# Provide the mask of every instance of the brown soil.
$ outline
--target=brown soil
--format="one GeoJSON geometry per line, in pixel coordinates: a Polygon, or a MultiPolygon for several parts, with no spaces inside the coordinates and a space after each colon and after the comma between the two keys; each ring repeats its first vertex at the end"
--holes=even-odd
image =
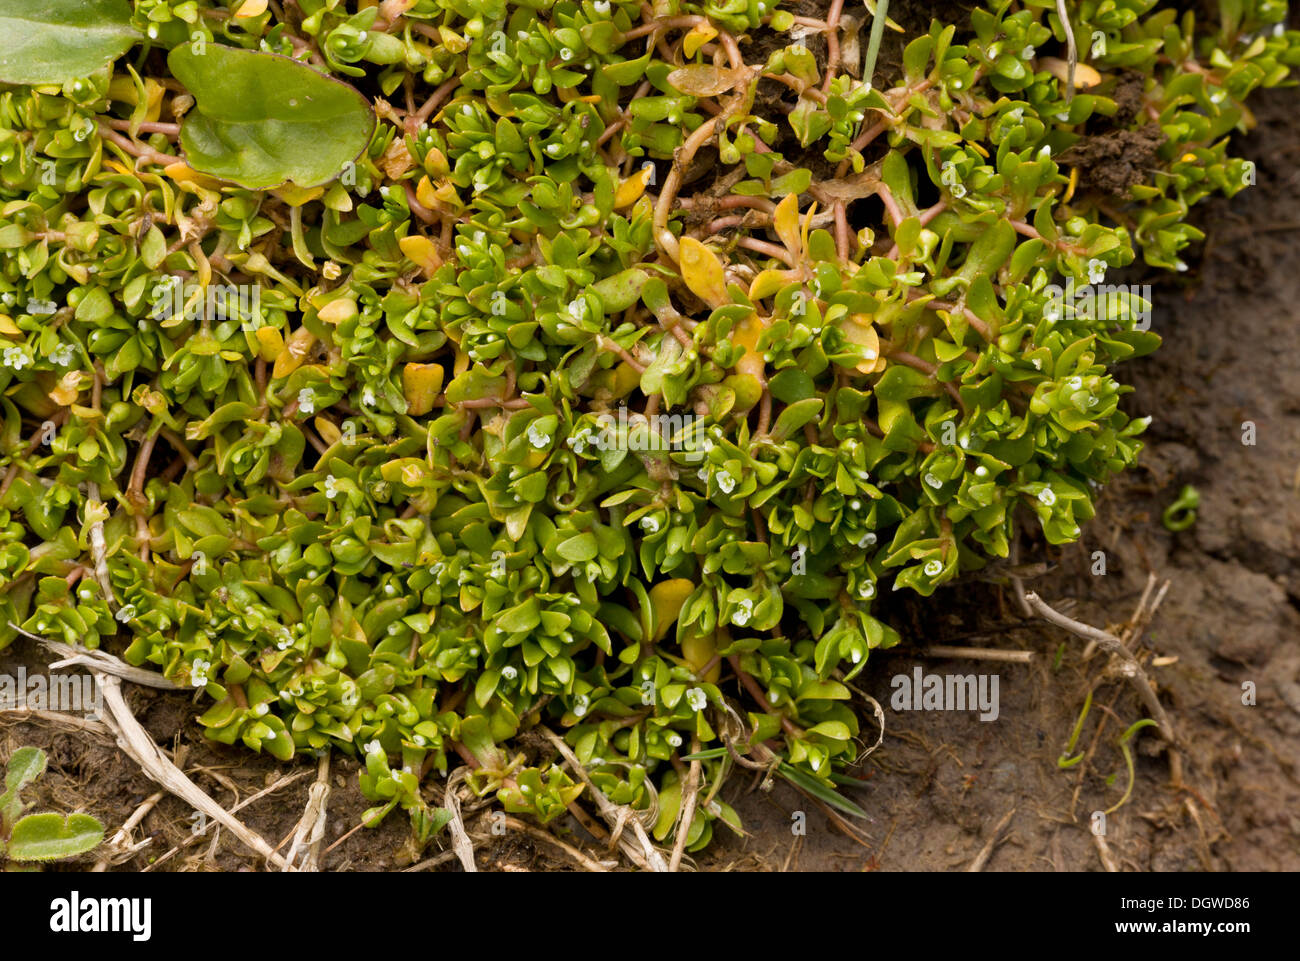
{"type": "Polygon", "coordinates": [[[1095,190],[1115,197],[1126,198],[1130,187],[1148,182],[1156,157],[1156,152],[1166,139],[1158,124],[1153,122],[1136,130],[1120,129],[1085,138],[1059,155],[1058,162],[1080,169],[1080,186],[1085,190],[1095,190]]]}
{"type": "MultiPolygon", "coordinates": [[[[1126,871],[1300,869],[1300,518],[1300,324],[1300,173],[1293,166],[1300,147],[1288,90],[1262,93],[1254,104],[1260,126],[1235,149],[1258,164],[1258,184],[1232,201],[1210,201],[1194,216],[1209,238],[1190,258],[1189,283],[1154,277],[1154,327],[1166,342],[1154,356],[1127,365],[1119,375],[1134,387],[1128,408],[1155,416],[1140,469],[1110,485],[1081,543],[1058,552],[1026,537],[1022,559],[1046,569],[1027,584],[1060,610],[1098,627],[1127,621],[1152,571],[1171,586],[1139,646],[1164,664],[1148,668],[1185,746],[1185,790],[1171,789],[1168,759],[1149,730],[1135,738],[1136,781],[1129,802],[1108,817],[1106,841],[1126,871]],[[1161,525],[1161,513],[1187,482],[1201,491],[1200,519],[1190,530],[1173,535],[1161,525]],[[1106,575],[1093,574],[1096,550],[1105,553],[1106,575]],[[1243,705],[1244,683],[1255,685],[1256,704],[1243,705]],[[1241,443],[1247,421],[1255,425],[1256,444],[1241,443]]],[[[914,642],[1031,650],[1030,666],[920,659],[911,647],[877,654],[856,683],[886,707],[885,743],[860,766],[872,786],[850,793],[872,816],[865,844],[845,836],[820,809],[782,783],[766,794],[738,775],[723,793],[740,811],[750,835],[742,841],[724,831],[698,864],[713,870],[955,870],[969,866],[1004,816],[1014,810],[986,871],[1101,870],[1089,817],[1119,801],[1128,779],[1117,738],[1143,712],[1132,692],[1112,682],[1100,685],[1079,742],[1090,758],[1068,771],[1057,766],[1088,688],[1102,671],[1102,657],[1083,658],[1081,641],[1021,617],[1004,588],[974,578],[928,599],[898,604],[896,621],[914,642]],[[985,724],[970,713],[892,711],[890,680],[919,664],[937,674],[998,673],[1000,717],[985,724]],[[795,811],[806,811],[806,837],[791,832],[795,811]]],[[[239,818],[275,845],[295,828],[315,773],[313,758],[288,765],[204,740],[190,696],[127,688],[136,717],[199,785],[228,808],[281,776],[300,773],[299,780],[240,811],[239,818]]],[[[0,715],[0,760],[25,743],[46,748],[51,764],[32,795],[43,808],[94,813],[113,833],[156,789],[108,736],[51,722],[0,715]]],[[[223,831],[189,844],[194,824],[189,806],[168,794],[145,818],[133,839],[153,838],[148,848],[112,870],[141,870],[179,844],[187,845],[157,870],[258,870],[259,861],[223,831]]],[[[408,826],[400,811],[375,830],[358,830],[325,857],[327,870],[393,870],[408,826]]],[[[483,871],[571,867],[574,863],[549,845],[510,832],[477,840],[478,864],[483,871]]],[[[352,829],[368,805],[358,790],[354,760],[333,761],[328,843],[352,829]]],[[[0,672],[44,668],[45,656],[24,640],[0,656],[0,672]]],[[[936,11],[897,3],[891,14],[908,28],[923,27],[936,11]]],[[[93,853],[63,868],[83,871],[96,861],[93,853]]],[[[898,55],[888,38],[882,58],[898,55]]]]}

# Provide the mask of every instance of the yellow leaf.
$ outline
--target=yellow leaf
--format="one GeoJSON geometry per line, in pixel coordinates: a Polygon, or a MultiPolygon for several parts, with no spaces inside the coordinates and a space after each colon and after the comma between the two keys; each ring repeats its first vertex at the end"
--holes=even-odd
{"type": "Polygon", "coordinates": [[[342,439],[342,434],[337,425],[328,419],[322,416],[317,416],[313,422],[322,438],[327,445],[332,446],[337,443],[342,439]]]}
{"type": "Polygon", "coordinates": [[[759,300],[767,298],[777,292],[787,281],[787,272],[778,270],[764,270],[757,275],[752,282],[748,294],[750,300],[759,300]]]}
{"type": "Polygon", "coordinates": [[[319,309],[318,316],[321,321],[332,324],[337,324],[355,317],[358,313],[358,305],[353,298],[343,297],[332,301],[319,309]]]}
{"type": "Polygon", "coordinates": [[[353,201],[343,184],[335,182],[326,192],[323,201],[324,206],[331,210],[344,213],[350,212],[353,208],[353,201]]]}
{"type": "Polygon", "coordinates": [[[193,183],[198,186],[210,189],[218,189],[222,186],[221,182],[196,171],[183,161],[179,161],[165,166],[163,172],[165,176],[177,183],[193,183]]]}
{"type": "Polygon", "coordinates": [[[706,21],[697,24],[683,39],[683,49],[686,57],[693,57],[700,47],[718,36],[718,30],[710,23],[706,21]]]}
{"type": "Polygon", "coordinates": [[[416,198],[420,204],[427,208],[434,208],[437,204],[437,198],[435,190],[429,176],[422,176],[418,183],[416,190],[416,198]]]}
{"type": "Polygon", "coordinates": [[[751,375],[761,384],[766,384],[766,361],[756,345],[767,327],[756,313],[752,313],[737,326],[730,335],[730,339],[734,345],[745,347],[745,352],[735,364],[735,368],[739,373],[751,375]]]}
{"type": "Polygon", "coordinates": [[[262,360],[270,362],[275,361],[284,349],[284,340],[279,330],[273,327],[259,327],[256,332],[256,337],[258,344],[258,355],[262,360]]]}
{"type": "Polygon", "coordinates": [[[23,332],[8,315],[0,315],[0,334],[13,337],[20,338],[24,336],[23,332]]]}
{"type": "Polygon", "coordinates": [[[449,52],[453,54],[458,54],[464,51],[468,47],[468,43],[465,38],[450,28],[445,26],[440,26],[438,29],[444,48],[449,52]]]}
{"type": "Polygon", "coordinates": [[[235,13],[235,17],[241,19],[258,17],[265,13],[268,7],[268,0],[245,0],[235,13]]]}
{"type": "MultiPolygon", "coordinates": [[[[681,639],[681,649],[683,658],[696,676],[700,676],[700,672],[713,661],[717,650],[717,638],[712,634],[696,634],[693,630],[681,639]]],[[[720,662],[713,663],[708,672],[700,678],[707,683],[714,683],[720,675],[720,662]]]]}
{"type": "Polygon", "coordinates": [[[848,341],[865,349],[865,358],[855,366],[860,373],[873,373],[883,368],[883,359],[880,355],[880,346],[879,337],[867,314],[854,314],[843,323],[842,330],[848,341]]]}
{"type": "Polygon", "coordinates": [[[656,583],[648,592],[648,599],[654,615],[654,630],[652,641],[657,642],[663,639],[671,626],[675,623],[686,600],[696,588],[695,582],[685,578],[676,578],[656,583]]]}
{"type": "Polygon", "coordinates": [[[730,91],[745,81],[749,75],[747,71],[725,68],[704,64],[691,64],[672,71],[666,78],[668,83],[679,92],[690,96],[705,97],[716,96],[730,91]]]}
{"type": "Polygon", "coordinates": [[[799,226],[798,196],[791,192],[777,204],[773,217],[773,225],[779,237],[790,252],[798,258],[802,249],[799,226]]]}
{"type": "Polygon", "coordinates": [[[635,203],[643,194],[653,174],[653,167],[646,166],[620,183],[615,193],[614,204],[614,209],[622,209],[635,203]]]}
{"type": "Polygon", "coordinates": [[[291,374],[300,367],[316,342],[316,336],[311,331],[304,327],[300,327],[290,335],[283,349],[275,359],[272,375],[274,379],[286,377],[291,374]]]}
{"type": "Polygon", "coordinates": [[[146,109],[144,120],[151,122],[157,122],[160,118],[163,99],[166,93],[166,88],[150,77],[144,81],[146,109]]]}
{"type": "Polygon", "coordinates": [[[818,206],[816,200],[810,204],[804,219],[801,236],[802,245],[806,248],[808,241],[808,236],[811,229],[813,218],[816,212],[818,206]]]}
{"type": "Polygon", "coordinates": [[[397,242],[404,255],[421,269],[427,276],[431,276],[441,266],[443,262],[433,242],[428,238],[421,235],[415,235],[402,238],[397,242]]]}
{"type": "Polygon", "coordinates": [[[450,172],[450,166],[444,153],[438,148],[432,147],[427,152],[424,163],[425,169],[430,177],[446,177],[450,172]]]}
{"type": "Polygon", "coordinates": [[[59,381],[56,387],[49,392],[50,399],[60,406],[65,407],[70,406],[75,403],[81,391],[82,371],[68,371],[59,381]]]}
{"type": "Polygon", "coordinates": [[[441,365],[434,363],[407,363],[403,370],[403,393],[408,405],[408,413],[415,417],[427,414],[432,410],[435,399],[441,390],[445,371],[441,365]]]}
{"type": "Polygon", "coordinates": [[[303,188],[293,184],[287,184],[282,187],[273,190],[272,194],[291,207],[300,207],[323,196],[325,192],[324,185],[310,188],[303,188]]]}
{"type": "MultiPolygon", "coordinates": [[[[1087,89],[1101,83],[1102,77],[1096,70],[1087,64],[1077,63],[1075,71],[1074,84],[1076,89],[1087,89]]],[[[1038,60],[1038,67],[1050,73],[1062,83],[1067,83],[1069,69],[1067,61],[1053,57],[1043,57],[1038,60]]]]}
{"type": "Polygon", "coordinates": [[[713,308],[728,302],[723,267],[717,256],[702,243],[692,237],[684,237],[680,242],[680,268],[683,279],[691,291],[713,308]]]}

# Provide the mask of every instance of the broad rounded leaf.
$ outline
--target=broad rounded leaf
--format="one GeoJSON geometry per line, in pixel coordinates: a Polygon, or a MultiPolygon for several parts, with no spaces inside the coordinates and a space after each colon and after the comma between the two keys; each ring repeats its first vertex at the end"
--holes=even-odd
{"type": "Polygon", "coordinates": [[[85,814],[70,814],[66,820],[58,813],[42,813],[22,818],[14,827],[8,847],[8,856],[15,861],[48,861],[71,857],[93,850],[103,839],[104,827],[96,818],[85,814]]]}
{"type": "Polygon", "coordinates": [[[37,747],[23,747],[14,751],[5,767],[5,786],[8,790],[17,791],[38,778],[46,770],[47,758],[45,752],[37,747]]]}
{"type": "Polygon", "coordinates": [[[366,98],[354,88],[325,76],[310,67],[283,56],[208,44],[198,54],[190,44],[175,48],[167,58],[172,72],[196,98],[195,108],[186,116],[179,139],[190,165],[197,170],[256,190],[292,183],[300,187],[320,186],[336,179],[368,146],[376,122],[366,98]]]}
{"type": "Polygon", "coordinates": [[[89,75],[124,54],[140,36],[130,25],[131,7],[127,0],[0,0],[0,82],[15,84],[39,84],[62,83],[89,75]]]}

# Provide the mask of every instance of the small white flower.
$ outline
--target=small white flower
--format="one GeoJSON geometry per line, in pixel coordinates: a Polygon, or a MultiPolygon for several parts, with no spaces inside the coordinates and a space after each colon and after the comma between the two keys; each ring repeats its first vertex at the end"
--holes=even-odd
{"type": "Polygon", "coordinates": [[[514,680],[517,676],[517,670],[515,667],[507,665],[501,669],[501,675],[503,679],[510,681],[514,680]]]}
{"type": "Polygon", "coordinates": [[[666,737],[666,741],[670,747],[676,748],[681,746],[682,742],[681,736],[675,732],[669,732],[666,737]]]}
{"type": "Polygon", "coordinates": [[[1032,45],[1027,45],[1020,51],[1020,58],[1024,60],[1030,60],[1035,58],[1036,54],[1036,48],[1032,45]]]}
{"type": "Polygon", "coordinates": [[[1050,488],[1045,488],[1036,496],[1039,502],[1046,506],[1052,506],[1056,501],[1056,496],[1050,488]]]}
{"type": "Polygon", "coordinates": [[[546,153],[552,156],[558,155],[562,148],[560,144],[556,143],[552,143],[545,148],[546,153]]]}
{"type": "Polygon", "coordinates": [[[877,535],[873,532],[869,531],[864,533],[862,537],[857,542],[858,547],[863,548],[875,545],[877,542],[877,535]]]}
{"type": "Polygon", "coordinates": [[[340,492],[337,486],[337,480],[333,475],[329,475],[325,478],[324,485],[324,491],[328,499],[334,499],[340,492]]]}
{"type": "Polygon", "coordinates": [[[560,49],[559,53],[560,59],[567,62],[572,59],[575,55],[571,49],[565,47],[560,49]]]}
{"type": "Polygon", "coordinates": [[[717,476],[718,487],[726,494],[730,494],[734,489],[736,485],[736,480],[732,477],[730,473],[724,470],[719,472],[717,476]]]}
{"type": "Polygon", "coordinates": [[[436,578],[440,576],[444,569],[444,564],[440,561],[434,563],[429,569],[429,573],[436,578]]]}
{"type": "Polygon", "coordinates": [[[862,655],[860,649],[855,646],[850,653],[850,658],[853,664],[861,663],[862,655]]]}
{"type": "Polygon", "coordinates": [[[1042,368],[1042,359],[1037,357],[1032,359],[1032,364],[1036,369],[1041,370],[1042,368]]]}
{"type": "Polygon", "coordinates": [[[69,366],[73,362],[75,355],[75,350],[71,344],[61,344],[51,353],[50,358],[53,363],[59,366],[69,366]]]}
{"type": "Polygon", "coordinates": [[[849,502],[849,506],[851,510],[856,511],[861,510],[862,505],[860,500],[854,499],[849,502]]]}
{"type": "Polygon", "coordinates": [[[1083,383],[1082,378],[1078,376],[1073,376],[1067,380],[1067,384],[1071,389],[1076,390],[1080,389],[1083,383]]]}
{"type": "Polygon", "coordinates": [[[748,598],[742,598],[739,603],[737,610],[732,614],[732,623],[741,627],[745,626],[751,618],[753,613],[753,601],[748,598]]]}
{"type": "Polygon", "coordinates": [[[1107,266],[1105,262],[1097,258],[1089,259],[1087,270],[1090,284],[1099,284],[1104,282],[1106,273],[1107,266]]]}
{"type": "Polygon", "coordinates": [[[574,715],[580,718],[586,715],[589,708],[589,698],[585,695],[580,694],[575,697],[574,702],[573,711],[574,715]]]}
{"type": "Polygon", "coordinates": [[[975,475],[979,477],[985,477],[988,473],[988,469],[983,465],[978,465],[974,471],[975,475]]]}
{"type": "Polygon", "coordinates": [[[932,559],[925,564],[923,570],[926,575],[932,577],[937,575],[943,570],[943,563],[936,559],[932,559]]]}
{"type": "Polygon", "coordinates": [[[126,623],[137,616],[137,610],[133,604],[128,604],[121,607],[115,614],[115,619],[120,623],[126,623]]]}
{"type": "Polygon", "coordinates": [[[300,411],[305,414],[312,414],[315,410],[315,402],[314,393],[311,388],[303,388],[298,392],[297,399],[300,411]]]}
{"type": "Polygon", "coordinates": [[[650,514],[641,518],[640,523],[641,528],[651,534],[657,533],[660,528],[659,521],[650,514]]]}
{"type": "Polygon", "coordinates": [[[376,396],[372,388],[367,386],[362,390],[361,401],[364,406],[374,406],[376,403],[376,396]]]}
{"type": "Polygon", "coordinates": [[[708,701],[707,694],[699,687],[693,687],[687,691],[686,696],[688,704],[693,711],[700,711],[707,705],[708,701]]]}
{"type": "Polygon", "coordinates": [[[602,15],[607,15],[610,11],[610,5],[609,0],[595,0],[593,7],[596,12],[602,15]]]}
{"type": "Polygon", "coordinates": [[[859,596],[863,599],[869,599],[875,596],[876,590],[875,585],[873,581],[863,581],[859,586],[858,590],[859,596]]]}
{"type": "Polygon", "coordinates": [[[24,347],[6,347],[3,353],[3,363],[5,367],[9,367],[15,371],[20,371],[27,366],[31,366],[33,362],[31,358],[24,347]]]}
{"type": "Polygon", "coordinates": [[[932,488],[937,489],[941,488],[944,482],[932,473],[926,473],[923,478],[926,484],[932,488]]]}
{"type": "Polygon", "coordinates": [[[529,426],[527,432],[528,440],[533,447],[540,450],[548,447],[551,442],[551,437],[535,423],[529,426]]]}

